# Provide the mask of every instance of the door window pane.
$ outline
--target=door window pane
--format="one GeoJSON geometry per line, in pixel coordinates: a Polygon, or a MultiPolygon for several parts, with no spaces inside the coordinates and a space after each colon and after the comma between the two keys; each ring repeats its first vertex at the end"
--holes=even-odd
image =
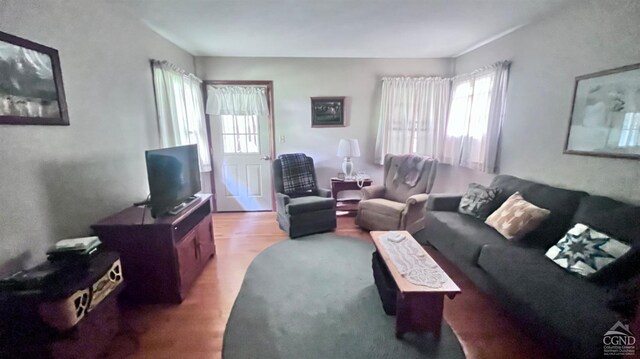
{"type": "Polygon", "coordinates": [[[222,118],[222,133],[225,134],[232,134],[235,132],[234,129],[234,117],[232,116],[221,116],[222,118]]]}
{"type": "Polygon", "coordinates": [[[239,134],[245,134],[247,133],[246,122],[246,116],[235,116],[237,126],[236,129],[236,133],[239,134]]]}
{"type": "Polygon", "coordinates": [[[257,116],[239,116],[223,115],[221,117],[222,125],[223,149],[224,153],[252,154],[260,152],[259,141],[259,128],[257,116]]]}
{"type": "Polygon", "coordinates": [[[234,136],[232,135],[222,135],[223,141],[223,149],[224,153],[234,153],[236,152],[235,147],[235,143],[234,136]]]}
{"type": "Polygon", "coordinates": [[[256,135],[248,135],[247,138],[247,149],[248,153],[259,153],[259,149],[258,136],[256,135]]]}

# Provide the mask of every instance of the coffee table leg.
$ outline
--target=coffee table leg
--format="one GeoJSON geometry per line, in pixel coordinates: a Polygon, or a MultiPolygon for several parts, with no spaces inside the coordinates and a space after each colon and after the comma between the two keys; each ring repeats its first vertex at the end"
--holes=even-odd
{"type": "Polygon", "coordinates": [[[444,295],[437,293],[410,293],[404,294],[398,293],[396,307],[396,337],[400,339],[405,332],[432,332],[436,338],[440,338],[444,295]]]}
{"type": "Polygon", "coordinates": [[[398,291],[396,301],[396,338],[401,339],[408,326],[407,319],[411,314],[407,309],[405,303],[403,294],[398,291]]]}

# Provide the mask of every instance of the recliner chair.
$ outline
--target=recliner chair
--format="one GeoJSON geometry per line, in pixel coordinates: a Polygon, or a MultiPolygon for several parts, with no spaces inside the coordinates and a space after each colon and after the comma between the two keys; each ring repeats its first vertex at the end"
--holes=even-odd
{"type": "Polygon", "coordinates": [[[394,180],[403,160],[403,156],[386,155],[384,162],[384,185],[376,185],[362,188],[362,199],[359,203],[356,219],[356,225],[368,230],[406,230],[413,234],[423,228],[426,213],[425,206],[436,176],[438,161],[434,159],[428,159],[424,164],[418,182],[412,187],[400,180],[394,180]]]}
{"type": "MultiPolygon", "coordinates": [[[[277,220],[280,228],[288,233],[290,238],[295,238],[306,235],[321,232],[330,231],[336,228],[336,203],[332,196],[331,190],[318,188],[315,169],[312,174],[316,189],[315,191],[298,195],[288,195],[284,193],[283,174],[281,159],[275,159],[273,162],[274,183],[276,194],[277,220]]],[[[306,158],[310,161],[313,169],[313,159],[307,156],[306,158]]]]}

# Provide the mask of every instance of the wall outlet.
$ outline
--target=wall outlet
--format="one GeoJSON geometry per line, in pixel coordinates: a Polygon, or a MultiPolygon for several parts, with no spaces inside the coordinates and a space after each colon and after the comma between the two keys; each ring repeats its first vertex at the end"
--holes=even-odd
{"type": "Polygon", "coordinates": [[[285,143],[285,137],[286,136],[282,135],[280,137],[280,143],[285,143]]]}

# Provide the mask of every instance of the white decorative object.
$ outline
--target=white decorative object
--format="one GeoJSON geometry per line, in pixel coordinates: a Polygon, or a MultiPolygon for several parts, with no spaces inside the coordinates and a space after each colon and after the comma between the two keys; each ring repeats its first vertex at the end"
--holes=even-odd
{"type": "Polygon", "coordinates": [[[344,157],[344,160],[342,164],[342,169],[345,174],[345,180],[353,180],[353,164],[350,157],[360,157],[360,151],[358,141],[357,139],[341,139],[339,143],[337,154],[338,157],[344,157]]]}
{"type": "Polygon", "coordinates": [[[389,258],[400,274],[413,284],[435,288],[440,288],[446,282],[448,277],[432,258],[426,255],[423,248],[414,240],[404,240],[407,238],[400,232],[396,232],[392,231],[385,234],[380,237],[380,242],[384,247],[390,258],[389,258]]]}

